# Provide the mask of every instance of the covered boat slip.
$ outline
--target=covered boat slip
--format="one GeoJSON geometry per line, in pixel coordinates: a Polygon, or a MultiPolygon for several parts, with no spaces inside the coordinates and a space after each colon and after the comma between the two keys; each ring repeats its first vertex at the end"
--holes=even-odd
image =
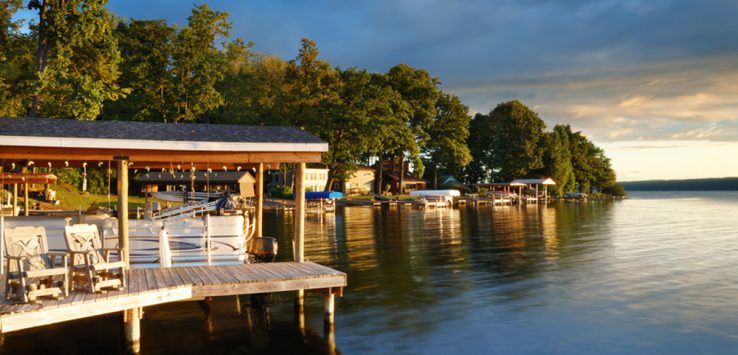
{"type": "MultiPolygon", "coordinates": [[[[156,169],[187,171],[254,169],[256,182],[254,237],[262,237],[263,181],[265,170],[285,162],[296,165],[293,247],[295,262],[288,267],[281,263],[238,265],[182,267],[166,269],[143,269],[128,271],[133,285],[120,292],[129,294],[141,290],[161,292],[152,296],[150,304],[113,292],[98,294],[76,294],[61,301],[46,301],[41,308],[33,311],[48,324],[65,321],[72,318],[54,309],[69,304],[77,305],[81,297],[84,309],[74,309],[88,316],[93,315],[114,299],[123,297],[108,308],[109,312],[125,310],[126,335],[129,346],[135,348],[140,338],[140,307],[165,302],[177,297],[212,296],[297,290],[295,306],[302,313],[304,302],[304,289],[325,289],[326,321],[333,322],[333,294],[346,285],[345,274],[322,266],[304,263],[305,171],[306,163],[320,162],[322,153],[328,151],[327,143],[297,128],[291,127],[259,127],[230,125],[178,124],[120,121],[84,121],[60,119],[0,118],[0,165],[4,171],[32,166],[55,167],[111,166],[116,168],[118,200],[117,209],[117,228],[110,226],[117,234],[117,244],[122,250],[122,259],[131,265],[136,255],[131,255],[132,233],[138,228],[130,222],[128,215],[129,170],[156,169]],[[190,295],[166,290],[171,285],[177,287],[192,284],[190,295]],[[190,283],[183,277],[182,273],[199,279],[190,283]],[[141,276],[145,276],[146,288],[141,283],[141,276]],[[170,277],[175,284],[167,283],[170,277]],[[152,281],[157,287],[151,289],[152,281]]],[[[35,309],[35,305],[21,305],[19,309],[35,309]]]]}

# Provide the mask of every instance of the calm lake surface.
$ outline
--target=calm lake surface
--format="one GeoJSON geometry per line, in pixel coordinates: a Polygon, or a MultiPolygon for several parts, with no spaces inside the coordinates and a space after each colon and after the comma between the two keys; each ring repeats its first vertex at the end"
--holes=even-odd
{"type": "MultiPolygon", "coordinates": [[[[251,311],[248,306],[238,315],[234,297],[213,300],[207,313],[198,301],[169,305],[148,310],[142,323],[142,353],[332,353],[356,354],[373,353],[680,353],[733,353],[738,346],[738,192],[637,192],[625,201],[551,204],[547,207],[491,207],[420,211],[405,207],[395,208],[353,207],[339,209],[335,215],[308,215],[305,256],[311,260],[349,273],[349,286],[336,304],[335,344],[324,338],[321,296],[307,293],[305,330],[301,332],[292,314],[292,294],[274,294],[268,312],[251,311]]],[[[106,316],[6,335],[1,349],[3,353],[117,353],[122,346],[120,316],[106,316]]],[[[268,212],[265,232],[280,239],[280,259],[290,260],[291,214],[268,212]]]]}

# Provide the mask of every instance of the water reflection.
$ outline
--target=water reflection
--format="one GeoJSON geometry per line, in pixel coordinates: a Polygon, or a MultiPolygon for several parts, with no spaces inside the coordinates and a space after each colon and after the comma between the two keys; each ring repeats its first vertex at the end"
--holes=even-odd
{"type": "MultiPolygon", "coordinates": [[[[307,293],[304,314],[293,314],[293,294],[275,294],[267,307],[249,307],[254,303],[243,297],[239,305],[233,297],[213,299],[206,313],[195,301],[149,309],[142,324],[142,353],[442,353],[459,352],[482,353],[731,353],[738,343],[738,336],[731,331],[738,326],[738,282],[734,274],[738,267],[738,232],[733,221],[738,212],[738,193],[713,195],[702,193],[666,196],[645,194],[626,201],[552,204],[545,206],[463,207],[458,209],[418,210],[407,208],[354,207],[338,209],[336,214],[308,215],[305,258],[348,272],[349,285],[344,298],[337,299],[335,327],[323,328],[321,296],[307,293]]],[[[121,339],[119,317],[102,317],[6,336],[3,353],[58,352],[57,345],[66,353],[115,351],[121,339]]],[[[291,260],[292,214],[266,212],[265,234],[280,239],[280,260],[291,260]]]]}

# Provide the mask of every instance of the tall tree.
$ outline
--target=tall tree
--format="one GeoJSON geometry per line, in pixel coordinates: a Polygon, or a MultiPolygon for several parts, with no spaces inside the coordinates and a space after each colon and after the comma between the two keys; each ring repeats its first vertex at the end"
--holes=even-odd
{"type": "Polygon", "coordinates": [[[207,112],[223,105],[223,98],[216,88],[216,84],[224,78],[225,56],[216,46],[216,41],[220,38],[229,36],[231,26],[227,19],[228,14],[210,9],[206,3],[195,7],[188,19],[188,25],[178,33],[174,42],[173,57],[174,88],[176,113],[173,118],[174,122],[202,119],[208,121],[207,112]]]}
{"type": "Polygon", "coordinates": [[[552,190],[553,196],[562,196],[564,192],[575,190],[575,179],[572,165],[571,152],[569,141],[569,126],[557,125],[552,132],[546,133],[545,138],[545,145],[543,157],[544,166],[540,171],[542,176],[550,177],[557,183],[552,190]]]}
{"type": "Polygon", "coordinates": [[[403,186],[404,172],[404,160],[406,156],[410,158],[414,166],[414,174],[419,177],[423,175],[425,168],[421,158],[420,151],[427,143],[430,138],[428,131],[431,126],[436,107],[435,106],[440,94],[437,86],[439,82],[437,78],[431,77],[427,71],[413,68],[405,64],[400,64],[391,68],[386,75],[388,84],[407,102],[410,111],[407,121],[415,137],[413,141],[403,141],[392,154],[399,158],[401,168],[399,185],[403,186]]]}
{"type": "Polygon", "coordinates": [[[34,77],[34,47],[31,35],[25,35],[20,32],[21,21],[13,21],[12,17],[22,5],[21,0],[0,1],[0,116],[24,116],[30,106],[30,99],[34,77]]]}
{"type": "Polygon", "coordinates": [[[467,142],[469,135],[469,123],[471,118],[468,113],[468,109],[456,95],[441,94],[435,105],[436,111],[428,128],[429,140],[423,149],[423,153],[427,161],[425,165],[431,166],[433,187],[437,189],[437,181],[439,168],[457,176],[464,167],[468,165],[472,157],[467,142]]]}
{"type": "Polygon", "coordinates": [[[172,50],[172,44],[176,30],[168,25],[162,20],[132,20],[119,23],[115,31],[122,57],[120,83],[122,87],[130,88],[131,92],[126,98],[106,103],[103,118],[118,120],[132,120],[170,122],[174,116],[173,87],[172,75],[170,71],[172,50]]]}
{"type": "Polygon", "coordinates": [[[542,155],[543,151],[543,140],[545,125],[535,112],[519,101],[515,100],[499,104],[487,117],[479,117],[480,135],[476,137],[476,149],[481,159],[480,163],[485,167],[491,177],[503,181],[509,181],[513,179],[527,177],[531,172],[543,167],[542,155]]]}
{"type": "Polygon", "coordinates": [[[115,17],[105,9],[106,0],[31,0],[28,8],[37,10],[39,15],[37,24],[33,30],[37,39],[36,70],[37,77],[30,116],[41,115],[47,117],[71,117],[83,119],[94,119],[100,114],[104,100],[114,101],[128,92],[117,85],[120,57],[113,31],[116,21],[115,17]]]}

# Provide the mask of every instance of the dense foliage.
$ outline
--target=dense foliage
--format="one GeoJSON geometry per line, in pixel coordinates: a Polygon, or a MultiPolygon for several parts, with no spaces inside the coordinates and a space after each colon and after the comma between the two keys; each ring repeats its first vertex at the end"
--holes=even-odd
{"type": "MultiPolygon", "coordinates": [[[[557,126],[549,133],[539,116],[519,101],[503,102],[487,115],[479,114],[472,120],[461,99],[440,89],[440,80],[426,71],[401,63],[380,74],[356,68],[338,68],[321,59],[316,43],[304,37],[295,59],[287,60],[253,51],[253,43],[230,37],[228,14],[203,5],[194,5],[186,26],[178,27],[161,20],[121,20],[105,9],[106,0],[31,0],[28,5],[39,17],[28,25],[30,32],[19,31],[23,24],[11,20],[23,1],[11,0],[0,2],[0,115],[96,119],[299,126],[330,143],[321,163],[330,169],[327,187],[350,176],[360,165],[388,160],[412,162],[412,174],[428,179],[433,187],[440,174],[451,174],[465,178],[467,183],[551,175],[559,184],[555,193],[578,189],[582,191],[616,191],[615,176],[603,151],[567,126],[557,126]]],[[[377,163],[377,191],[382,185],[382,164],[377,163]]]]}

